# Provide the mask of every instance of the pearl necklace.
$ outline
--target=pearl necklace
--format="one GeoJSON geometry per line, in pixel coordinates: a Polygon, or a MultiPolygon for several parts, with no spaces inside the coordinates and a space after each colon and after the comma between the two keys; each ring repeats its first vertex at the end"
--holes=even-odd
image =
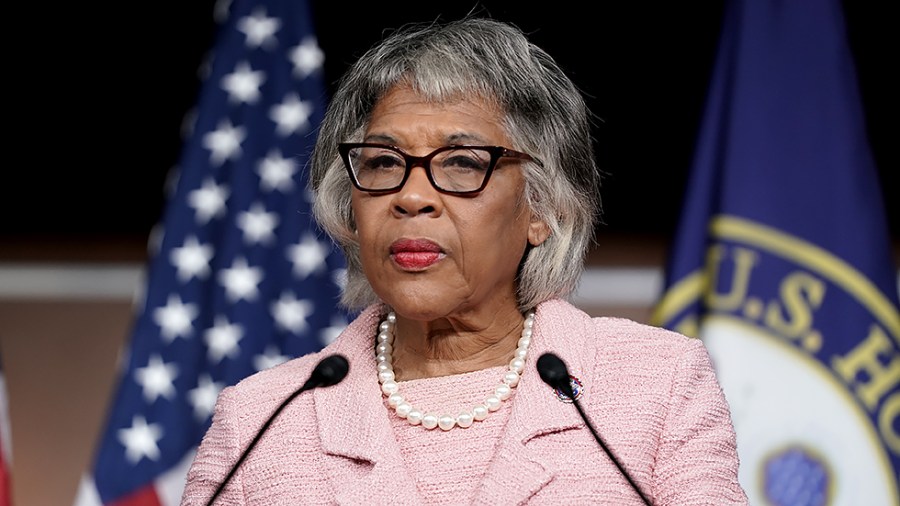
{"type": "Polygon", "coordinates": [[[454,417],[448,414],[438,415],[417,409],[407,402],[399,392],[399,386],[396,380],[392,365],[392,347],[394,336],[393,330],[396,322],[396,315],[390,311],[385,320],[380,323],[376,351],[377,369],[382,391],[396,415],[413,425],[420,425],[428,430],[439,426],[445,432],[457,427],[468,428],[476,421],[482,421],[492,412],[498,410],[503,402],[511,396],[512,388],[516,387],[523,371],[528,347],[531,341],[534,313],[530,311],[525,317],[523,328],[513,359],[509,363],[508,369],[496,389],[480,403],[454,417]]]}

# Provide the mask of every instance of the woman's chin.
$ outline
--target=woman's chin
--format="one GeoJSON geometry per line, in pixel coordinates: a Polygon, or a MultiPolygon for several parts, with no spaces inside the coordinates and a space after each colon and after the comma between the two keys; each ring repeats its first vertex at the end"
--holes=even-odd
{"type": "Polygon", "coordinates": [[[448,316],[457,305],[445,300],[441,296],[424,294],[418,295],[402,295],[398,296],[395,292],[392,297],[383,299],[393,310],[399,316],[408,319],[420,321],[433,321],[448,316]]]}

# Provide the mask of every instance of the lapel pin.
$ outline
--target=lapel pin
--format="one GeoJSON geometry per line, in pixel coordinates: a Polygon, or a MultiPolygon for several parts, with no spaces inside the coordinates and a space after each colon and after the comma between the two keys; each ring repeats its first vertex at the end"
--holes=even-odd
{"type": "MultiPolygon", "coordinates": [[[[576,377],[570,374],[569,377],[570,384],[576,400],[580,398],[583,388],[582,382],[576,377]]],[[[572,403],[574,399],[570,399],[561,389],[557,388],[554,390],[557,397],[561,402],[568,403],[572,403]]]]}

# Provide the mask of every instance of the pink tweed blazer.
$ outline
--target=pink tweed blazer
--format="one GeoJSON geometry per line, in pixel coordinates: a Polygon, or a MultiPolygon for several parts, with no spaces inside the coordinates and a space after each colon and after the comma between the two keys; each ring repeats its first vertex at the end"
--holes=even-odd
{"type": "MultiPolygon", "coordinates": [[[[579,400],[599,434],[654,505],[746,505],[748,500],[737,479],[736,440],[727,404],[702,343],[673,332],[618,318],[593,318],[563,300],[551,300],[538,306],[526,368],[512,398],[512,411],[500,442],[488,442],[496,452],[471,504],[500,505],[639,505],[643,503],[591,435],[572,403],[562,403],[535,370],[536,358],[548,351],[559,355],[584,386],[579,400]]],[[[316,363],[327,354],[340,353],[347,357],[351,369],[342,383],[301,394],[279,415],[221,494],[216,505],[417,505],[423,503],[402,459],[377,380],[374,356],[374,337],[383,307],[372,306],[361,313],[337,340],[319,353],[307,355],[254,375],[221,392],[212,423],[189,470],[181,505],[204,505],[276,406],[304,383],[316,363]]]]}

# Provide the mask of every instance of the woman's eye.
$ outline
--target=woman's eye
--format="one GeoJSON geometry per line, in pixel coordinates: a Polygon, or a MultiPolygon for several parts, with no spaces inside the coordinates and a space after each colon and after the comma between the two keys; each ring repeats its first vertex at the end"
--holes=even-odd
{"type": "Polygon", "coordinates": [[[366,162],[364,166],[366,170],[377,170],[394,169],[399,167],[403,168],[403,162],[397,157],[385,155],[369,158],[366,162]]]}
{"type": "Polygon", "coordinates": [[[488,164],[483,160],[475,156],[463,155],[453,155],[442,162],[442,165],[446,168],[477,170],[486,170],[488,164]]]}

